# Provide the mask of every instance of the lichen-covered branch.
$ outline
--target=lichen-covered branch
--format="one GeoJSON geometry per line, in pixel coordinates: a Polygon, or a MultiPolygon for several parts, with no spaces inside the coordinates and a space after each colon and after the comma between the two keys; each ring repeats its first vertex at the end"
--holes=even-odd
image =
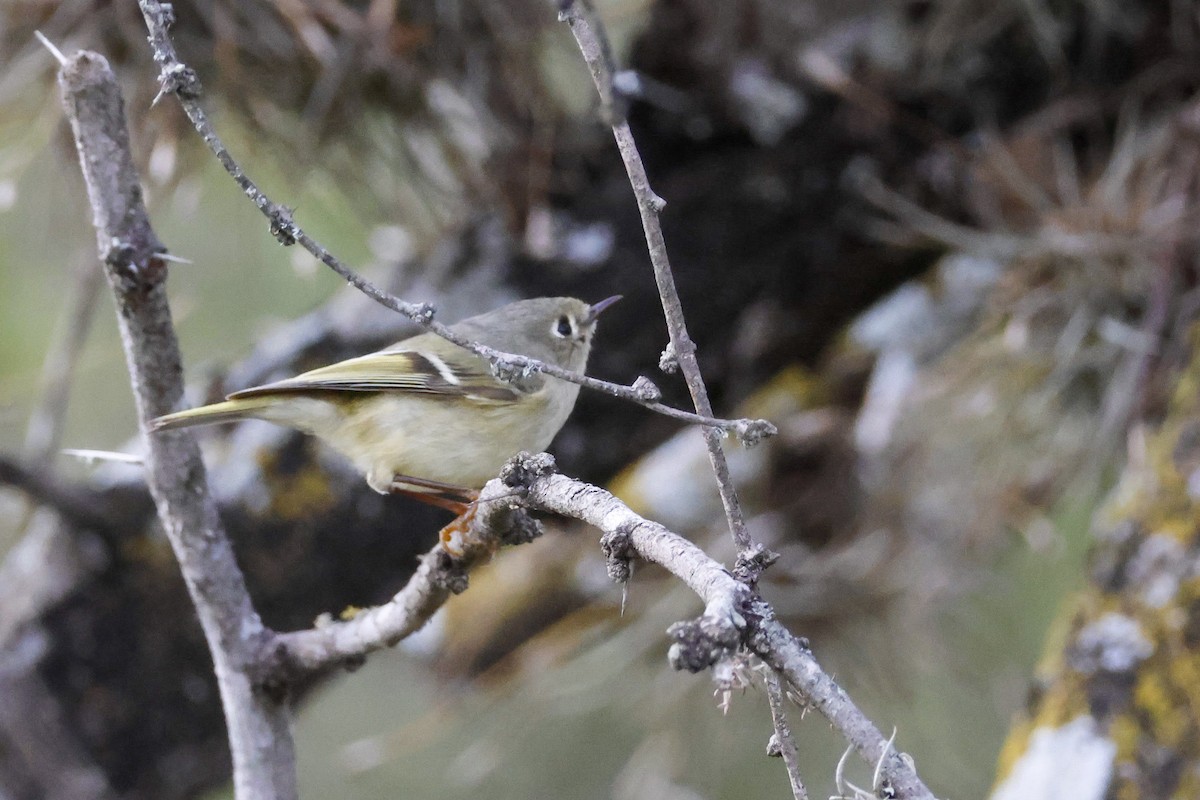
{"type": "MultiPolygon", "coordinates": [[[[162,523],[176,555],[210,647],[221,692],[234,764],[234,783],[238,799],[296,797],[296,785],[289,711],[282,698],[271,698],[256,690],[247,672],[265,630],[251,602],[207,486],[203,464],[195,440],[187,431],[146,436],[146,477],[162,523]]],[[[76,143],[92,209],[98,248],[117,307],[119,325],[143,436],[149,420],[173,409],[182,395],[182,366],[165,291],[166,266],[161,257],[164,249],[150,226],[130,148],[122,101],[116,79],[106,60],[98,54],[82,51],[64,62],[59,74],[59,84],[76,143]]]]}

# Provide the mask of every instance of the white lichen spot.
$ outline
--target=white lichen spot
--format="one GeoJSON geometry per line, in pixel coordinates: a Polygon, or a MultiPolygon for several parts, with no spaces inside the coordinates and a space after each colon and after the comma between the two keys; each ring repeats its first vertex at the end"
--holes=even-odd
{"type": "Polygon", "coordinates": [[[1109,612],[1083,628],[1078,634],[1069,656],[1071,666],[1080,672],[1089,673],[1101,672],[1116,673],[1130,672],[1154,652],[1154,644],[1143,632],[1138,622],[1127,615],[1109,612]]]}
{"type": "Polygon", "coordinates": [[[1084,715],[1058,728],[1038,728],[1031,736],[1028,747],[1005,780],[997,788],[989,800],[1056,800],[1061,797],[1076,800],[1100,800],[1105,797],[1112,775],[1117,745],[1100,733],[1097,723],[1090,715],[1084,715]]]}
{"type": "Polygon", "coordinates": [[[1166,607],[1177,596],[1182,569],[1189,563],[1183,546],[1174,536],[1158,533],[1150,536],[1141,544],[1129,562],[1127,573],[1130,585],[1144,603],[1150,608],[1159,609],[1166,607]]]}

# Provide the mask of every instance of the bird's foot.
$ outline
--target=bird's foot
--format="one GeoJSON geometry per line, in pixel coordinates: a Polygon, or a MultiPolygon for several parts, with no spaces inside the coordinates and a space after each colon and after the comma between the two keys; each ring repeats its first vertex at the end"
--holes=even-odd
{"type": "Polygon", "coordinates": [[[473,501],[466,505],[465,509],[450,523],[441,529],[439,537],[442,548],[447,554],[454,558],[461,558],[465,552],[465,538],[469,532],[477,512],[477,503],[473,501]]]}
{"type": "Polygon", "coordinates": [[[405,475],[395,475],[391,485],[391,493],[403,495],[427,504],[448,510],[455,514],[456,518],[442,529],[439,536],[444,552],[455,558],[461,558],[465,551],[465,538],[475,517],[479,495],[477,490],[405,475]]]}

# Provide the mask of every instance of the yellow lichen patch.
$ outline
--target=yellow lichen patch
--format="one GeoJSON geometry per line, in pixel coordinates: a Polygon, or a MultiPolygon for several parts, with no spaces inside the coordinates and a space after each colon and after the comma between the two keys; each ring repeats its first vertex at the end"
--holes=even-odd
{"type": "Polygon", "coordinates": [[[349,621],[355,618],[364,609],[353,605],[348,605],[339,614],[339,618],[343,621],[349,621]]]}
{"type": "Polygon", "coordinates": [[[1200,324],[1193,327],[1190,337],[1194,349],[1189,364],[1178,374],[1167,419],[1159,430],[1148,437],[1141,458],[1146,468],[1134,472],[1129,478],[1132,484],[1109,509],[1105,516],[1120,518],[1139,518],[1147,529],[1166,533],[1184,542],[1194,538],[1200,525],[1200,504],[1196,503],[1188,492],[1188,482],[1193,472],[1200,468],[1200,449],[1197,445],[1197,411],[1200,407],[1200,345],[1200,324]]]}
{"type": "Polygon", "coordinates": [[[1034,722],[1028,719],[1023,719],[1013,725],[998,755],[995,784],[997,787],[1008,778],[1017,762],[1027,750],[1029,740],[1036,729],[1034,722]]]}
{"type": "Polygon", "coordinates": [[[830,388],[827,380],[824,376],[798,365],[792,365],[782,370],[744,401],[738,411],[739,414],[770,419],[781,417],[799,410],[819,407],[830,403],[830,388]]]}
{"type": "Polygon", "coordinates": [[[1118,776],[1116,779],[1117,783],[1116,790],[1112,795],[1115,800],[1144,800],[1144,796],[1141,787],[1134,781],[1118,776]]]}
{"type": "Polygon", "coordinates": [[[1188,336],[1189,343],[1192,350],[1192,359],[1187,365],[1176,377],[1171,399],[1171,414],[1192,414],[1200,407],[1200,324],[1193,324],[1188,336]]]}
{"type": "MultiPolygon", "coordinates": [[[[1133,698],[1136,710],[1149,726],[1148,733],[1156,744],[1176,748],[1182,743],[1190,728],[1189,712],[1179,704],[1172,687],[1164,675],[1159,670],[1149,669],[1141,672],[1135,685],[1133,698]]],[[[1128,721],[1128,725],[1136,725],[1126,713],[1114,719],[1114,725],[1128,721]]],[[[1121,755],[1132,756],[1133,751],[1118,750],[1121,755]]]]}
{"type": "Polygon", "coordinates": [[[1189,737],[1194,736],[1197,722],[1200,717],[1200,653],[1180,647],[1176,648],[1179,652],[1173,654],[1167,665],[1167,678],[1175,691],[1176,711],[1183,716],[1182,723],[1187,725],[1189,737]]]}
{"type": "Polygon", "coordinates": [[[1116,752],[1115,761],[1119,763],[1133,760],[1136,755],[1138,747],[1142,734],[1141,727],[1131,714],[1123,714],[1112,720],[1108,729],[1108,737],[1117,748],[1116,752]]]}
{"type": "Polygon", "coordinates": [[[307,519],[328,512],[337,499],[329,483],[327,475],[314,460],[307,460],[296,470],[281,470],[276,453],[265,449],[259,451],[257,459],[269,497],[268,514],[280,520],[286,521],[307,519]]]}
{"type": "Polygon", "coordinates": [[[1091,605],[1091,596],[1081,593],[1067,598],[1047,628],[1044,638],[1044,646],[1041,657],[1035,667],[1035,674],[1045,677],[1048,684],[1050,677],[1060,674],[1065,668],[1065,650],[1074,633],[1087,611],[1087,606],[1091,605]]]}
{"type": "Polygon", "coordinates": [[[1200,797],[1200,773],[1194,768],[1189,770],[1185,770],[1178,783],[1172,796],[1173,800],[1191,800],[1189,799],[1200,797]]]}
{"type": "Polygon", "coordinates": [[[1044,693],[1033,720],[1036,727],[1058,728],[1083,714],[1089,713],[1088,703],[1084,692],[1084,677],[1073,671],[1069,671],[1044,693]]]}
{"type": "Polygon", "coordinates": [[[1172,454],[1181,430],[1178,424],[1170,424],[1164,428],[1147,443],[1146,450],[1147,470],[1143,471],[1141,486],[1132,508],[1128,509],[1132,514],[1141,517],[1148,529],[1169,534],[1181,540],[1194,534],[1196,507],[1186,491],[1185,478],[1178,473],[1172,454]]]}

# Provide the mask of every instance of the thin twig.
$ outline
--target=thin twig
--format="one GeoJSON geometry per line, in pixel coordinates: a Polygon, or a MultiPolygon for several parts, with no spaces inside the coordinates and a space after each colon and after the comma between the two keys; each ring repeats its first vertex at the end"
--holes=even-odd
{"type": "Polygon", "coordinates": [[[224,709],[232,755],[235,792],[238,800],[286,800],[297,797],[294,748],[290,727],[290,713],[284,698],[257,691],[246,671],[266,630],[253,607],[206,482],[204,467],[194,438],[186,431],[146,436],[149,420],[172,410],[182,397],[182,364],[165,291],[166,265],[157,255],[165,249],[150,226],[129,144],[123,104],[116,79],[106,60],[96,53],[81,52],[68,59],[58,74],[66,113],[71,124],[93,212],[98,248],[118,308],[118,321],[147,452],[145,474],[167,536],[173,548],[210,648],[224,709]]]}
{"type": "Polygon", "coordinates": [[[807,800],[808,795],[799,772],[798,750],[785,714],[785,699],[778,677],[774,672],[766,670],[765,680],[770,710],[775,731],[772,740],[773,749],[776,748],[785,765],[795,800],[807,800]]]}
{"type": "Polygon", "coordinates": [[[284,246],[298,244],[356,288],[378,303],[407,317],[428,330],[488,360],[501,378],[527,377],[538,372],[622,399],[627,400],[674,419],[704,426],[710,435],[719,439],[719,431],[731,432],[749,446],[776,432],[775,426],[765,420],[714,418],[710,409],[696,414],[660,403],[661,393],[648,379],[642,378],[628,386],[591,378],[524,355],[504,352],[469,340],[434,319],[435,308],[427,303],[411,303],[382,290],[354,271],[301,228],[293,218],[291,210],[272,201],[249,177],[221,141],[199,101],[202,91],[196,72],[180,61],[168,33],[174,17],[169,7],[155,0],[138,0],[149,31],[155,60],[160,68],[160,97],[169,93],[175,95],[195,128],[209,148],[246,195],[267,218],[273,235],[284,246]]]}
{"type": "MultiPolygon", "coordinates": [[[[615,85],[616,72],[606,34],[600,21],[588,3],[580,0],[563,0],[559,18],[568,23],[591,74],[601,99],[603,114],[609,122],[633,190],[643,227],[653,270],[669,332],[671,351],[687,385],[697,412],[702,416],[711,417],[713,412],[696,356],[696,346],[689,336],[669,260],[659,218],[665,203],[651,188],[643,162],[621,107],[623,99],[615,85]]],[[[754,542],[746,528],[736,490],[731,479],[719,431],[706,427],[704,437],[730,530],[739,552],[740,571],[753,584],[757,579],[763,548],[754,542]]]]}
{"type": "Polygon", "coordinates": [[[819,665],[805,641],[797,638],[779,621],[770,605],[758,598],[749,617],[755,629],[747,638],[750,648],[814,709],[823,715],[851,746],[878,774],[877,794],[881,797],[933,800],[934,796],[921,780],[910,758],[898,751],[842,689],[819,665]]]}

